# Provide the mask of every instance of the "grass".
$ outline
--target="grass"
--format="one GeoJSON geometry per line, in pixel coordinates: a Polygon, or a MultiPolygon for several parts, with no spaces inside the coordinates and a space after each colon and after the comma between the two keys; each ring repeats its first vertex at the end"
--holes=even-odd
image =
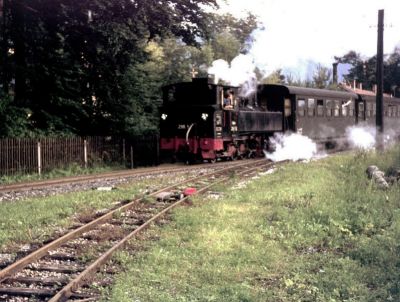
{"type": "Polygon", "coordinates": [[[127,252],[120,253],[117,259],[126,268],[126,272],[118,276],[115,286],[104,293],[104,300],[117,301],[340,301],[400,301],[400,186],[396,185],[385,191],[381,190],[365,176],[367,165],[374,164],[384,171],[400,167],[400,150],[397,146],[382,155],[363,152],[333,157],[307,164],[295,163],[284,166],[274,173],[252,181],[243,189],[224,188],[224,198],[216,200],[203,200],[199,197],[194,198],[194,207],[175,209],[172,223],[161,230],[153,230],[161,238],[157,241],[148,241],[144,244],[147,250],[132,255],[127,252]]]}
{"type": "Polygon", "coordinates": [[[73,163],[66,167],[62,168],[57,168],[50,171],[45,171],[40,175],[36,173],[28,174],[2,175],[0,178],[0,184],[8,184],[21,182],[42,180],[46,179],[50,179],[64,177],[68,177],[72,176],[93,174],[98,173],[107,172],[124,169],[125,167],[118,165],[113,165],[109,166],[103,165],[97,165],[86,168],[83,167],[77,163],[73,163]]]}

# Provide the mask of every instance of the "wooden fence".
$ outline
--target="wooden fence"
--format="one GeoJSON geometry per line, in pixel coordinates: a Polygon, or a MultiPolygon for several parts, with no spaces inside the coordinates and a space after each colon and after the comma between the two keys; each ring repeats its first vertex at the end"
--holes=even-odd
{"type": "Polygon", "coordinates": [[[74,163],[84,167],[88,167],[96,165],[111,165],[120,164],[132,168],[137,166],[158,164],[158,136],[148,136],[134,137],[129,139],[112,137],[90,137],[84,138],[78,137],[33,139],[27,138],[17,139],[12,138],[0,139],[0,175],[26,174],[33,173],[40,173],[52,170],[58,168],[64,168],[74,163]]]}

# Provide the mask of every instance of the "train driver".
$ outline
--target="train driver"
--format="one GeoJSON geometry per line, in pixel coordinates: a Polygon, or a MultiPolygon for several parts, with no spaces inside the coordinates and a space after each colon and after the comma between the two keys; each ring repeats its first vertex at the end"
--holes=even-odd
{"type": "Polygon", "coordinates": [[[233,109],[234,99],[234,95],[232,91],[226,91],[224,95],[224,100],[223,105],[224,103],[224,109],[233,109]]]}

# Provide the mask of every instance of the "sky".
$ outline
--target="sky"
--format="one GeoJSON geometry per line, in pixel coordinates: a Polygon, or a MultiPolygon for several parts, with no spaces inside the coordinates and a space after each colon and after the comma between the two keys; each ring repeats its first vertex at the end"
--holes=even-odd
{"type": "Polygon", "coordinates": [[[314,66],[318,63],[331,68],[335,56],[342,56],[350,50],[354,50],[367,58],[376,54],[377,46],[377,26],[379,9],[384,9],[384,53],[392,53],[396,45],[400,45],[400,0],[263,0],[219,0],[223,10],[231,12],[236,16],[245,16],[245,12],[249,11],[258,16],[266,30],[257,30],[254,34],[256,41],[250,53],[254,59],[255,64],[269,73],[279,68],[283,69],[284,73],[290,73],[296,78],[304,79],[311,76],[314,66]]]}

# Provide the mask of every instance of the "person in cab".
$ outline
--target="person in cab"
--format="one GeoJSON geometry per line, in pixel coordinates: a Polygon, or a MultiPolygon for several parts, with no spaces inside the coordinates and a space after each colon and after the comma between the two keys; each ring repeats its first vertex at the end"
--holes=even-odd
{"type": "Polygon", "coordinates": [[[224,95],[224,99],[223,103],[224,109],[233,109],[234,101],[234,95],[232,91],[226,91],[224,95]]]}

